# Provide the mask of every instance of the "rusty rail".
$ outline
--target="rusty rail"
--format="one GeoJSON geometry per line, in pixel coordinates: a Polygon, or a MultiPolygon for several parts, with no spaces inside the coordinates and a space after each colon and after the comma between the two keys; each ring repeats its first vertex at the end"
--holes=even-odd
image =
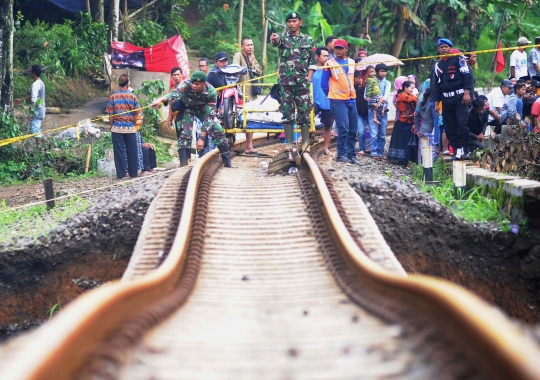
{"type": "MultiPolygon", "coordinates": [[[[69,379],[80,373],[81,367],[86,367],[85,374],[114,378],[124,361],[122,346],[131,345],[139,339],[146,330],[164,318],[174,309],[182,305],[189,297],[197,276],[204,233],[206,195],[213,175],[220,166],[217,149],[201,159],[192,169],[185,191],[182,211],[175,239],[165,259],[154,271],[136,280],[113,284],[87,293],[75,301],[37,333],[31,345],[3,371],[3,379],[69,379]]],[[[330,181],[307,153],[303,158],[321,204],[324,222],[319,214],[317,223],[326,228],[333,237],[332,242],[323,236],[320,244],[328,248],[327,264],[343,290],[356,302],[389,320],[398,321],[411,315],[411,309],[421,314],[423,321],[435,322],[451,341],[460,347],[482,367],[480,372],[492,378],[535,379],[540,377],[539,351],[537,347],[530,341],[498,311],[462,288],[444,281],[424,276],[396,276],[383,269],[367,257],[362,250],[362,242],[351,236],[349,224],[330,181]]],[[[304,188],[311,187],[302,173],[299,178],[304,188]]]]}

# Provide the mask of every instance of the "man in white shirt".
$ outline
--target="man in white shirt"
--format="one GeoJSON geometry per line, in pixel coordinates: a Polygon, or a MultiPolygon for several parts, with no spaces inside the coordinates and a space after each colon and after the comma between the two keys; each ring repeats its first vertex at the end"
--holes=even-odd
{"type": "Polygon", "coordinates": [[[511,94],[513,90],[513,85],[511,81],[506,79],[501,82],[501,86],[493,89],[487,96],[489,106],[499,115],[501,121],[498,121],[491,115],[489,116],[488,121],[488,125],[494,126],[494,132],[500,135],[501,131],[501,122],[505,120],[507,115],[503,114],[503,110],[505,103],[505,97],[511,94]]]}
{"type": "Polygon", "coordinates": [[[37,65],[33,65],[31,68],[31,76],[34,80],[31,89],[30,95],[26,99],[32,103],[31,113],[33,117],[30,125],[31,133],[36,134],[35,138],[42,138],[41,129],[42,120],[44,119],[46,107],[45,106],[45,87],[44,83],[40,78],[42,71],[41,66],[37,65]]]}
{"type": "MultiPolygon", "coordinates": [[[[530,77],[540,75],[540,50],[536,47],[531,49],[528,56],[528,73],[530,77]]],[[[539,45],[540,43],[540,36],[535,37],[535,45],[539,45]]]]}
{"type": "Polygon", "coordinates": [[[513,51],[510,57],[510,77],[520,78],[528,75],[527,62],[527,54],[525,51],[525,46],[533,43],[525,37],[520,37],[517,42],[518,46],[517,50],[513,51]]]}

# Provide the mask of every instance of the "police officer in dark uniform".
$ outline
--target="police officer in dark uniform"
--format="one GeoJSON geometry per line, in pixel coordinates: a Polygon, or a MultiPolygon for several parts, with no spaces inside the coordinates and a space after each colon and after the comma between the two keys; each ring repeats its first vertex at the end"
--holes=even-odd
{"type": "MultiPolygon", "coordinates": [[[[450,143],[454,148],[454,156],[449,160],[463,160],[470,159],[469,153],[469,132],[467,124],[469,105],[471,101],[471,91],[472,85],[470,71],[466,57],[462,56],[443,57],[435,64],[434,73],[434,80],[431,85],[433,90],[434,99],[436,103],[435,109],[438,115],[440,112],[440,103],[442,103],[442,114],[444,127],[450,143]]],[[[439,39],[438,43],[440,55],[450,54],[453,43],[447,39],[439,39]]]]}

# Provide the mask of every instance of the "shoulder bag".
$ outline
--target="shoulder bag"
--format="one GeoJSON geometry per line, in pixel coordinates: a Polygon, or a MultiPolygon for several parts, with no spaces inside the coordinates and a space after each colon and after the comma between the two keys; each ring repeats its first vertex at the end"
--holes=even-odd
{"type": "MultiPolygon", "coordinates": [[[[261,86],[258,86],[252,85],[251,88],[252,95],[255,97],[261,94],[262,92],[261,86]]],[[[252,72],[250,64],[248,58],[242,54],[246,63],[248,70],[250,79],[253,79],[254,75],[253,70],[252,72]]],[[[254,80],[250,82],[252,84],[259,83],[258,80],[254,80]]]]}

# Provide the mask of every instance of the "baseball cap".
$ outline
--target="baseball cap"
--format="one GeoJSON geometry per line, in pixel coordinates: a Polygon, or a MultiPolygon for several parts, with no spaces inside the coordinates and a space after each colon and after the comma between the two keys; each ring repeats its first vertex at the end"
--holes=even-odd
{"type": "Polygon", "coordinates": [[[528,40],[529,39],[525,37],[521,37],[517,40],[517,44],[520,45],[527,45],[532,43],[532,41],[528,40]]]}
{"type": "Polygon", "coordinates": [[[191,76],[191,81],[194,82],[206,82],[207,77],[205,73],[201,71],[195,71],[191,76]]]}
{"type": "Polygon", "coordinates": [[[302,20],[301,14],[295,11],[293,11],[288,13],[287,14],[285,20],[285,21],[289,21],[287,20],[295,18],[301,20],[302,20]]]}
{"type": "Polygon", "coordinates": [[[512,82],[510,80],[506,79],[501,82],[501,86],[503,86],[507,87],[512,88],[514,87],[512,82]]]}
{"type": "Polygon", "coordinates": [[[216,61],[220,61],[224,59],[228,59],[228,56],[226,52],[218,52],[217,54],[216,52],[215,59],[216,61]]]}
{"type": "Polygon", "coordinates": [[[334,42],[334,48],[339,46],[344,48],[348,48],[348,42],[343,39],[336,39],[334,42]]]}

